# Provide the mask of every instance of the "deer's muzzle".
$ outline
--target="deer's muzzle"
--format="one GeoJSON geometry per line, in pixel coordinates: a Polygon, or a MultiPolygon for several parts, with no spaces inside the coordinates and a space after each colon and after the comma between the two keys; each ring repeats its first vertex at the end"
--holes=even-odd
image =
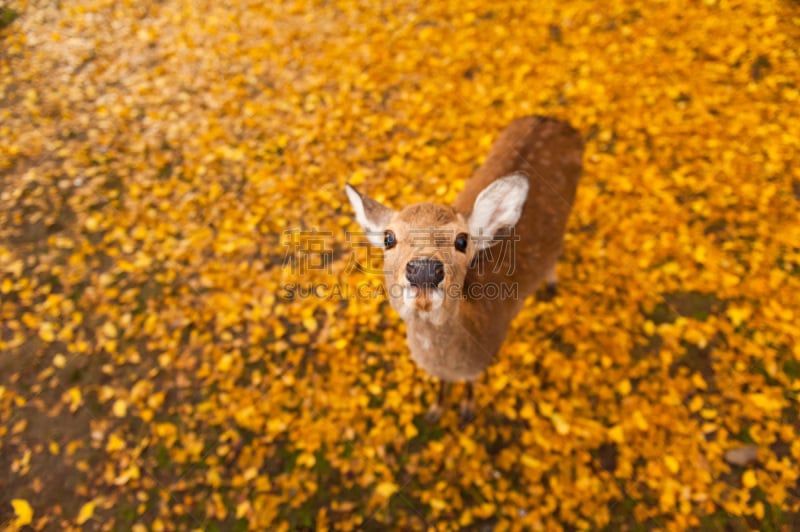
{"type": "Polygon", "coordinates": [[[406,277],[412,287],[423,288],[437,288],[444,278],[444,265],[439,259],[424,258],[422,259],[415,259],[408,262],[406,266],[406,277]]]}

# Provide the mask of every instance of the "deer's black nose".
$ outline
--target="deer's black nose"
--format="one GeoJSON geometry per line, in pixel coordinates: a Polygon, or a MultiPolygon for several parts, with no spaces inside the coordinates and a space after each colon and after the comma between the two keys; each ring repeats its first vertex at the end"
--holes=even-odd
{"type": "Polygon", "coordinates": [[[423,259],[415,259],[408,262],[406,266],[406,277],[412,286],[420,288],[437,288],[444,278],[444,266],[442,262],[436,259],[425,258],[423,259]]]}

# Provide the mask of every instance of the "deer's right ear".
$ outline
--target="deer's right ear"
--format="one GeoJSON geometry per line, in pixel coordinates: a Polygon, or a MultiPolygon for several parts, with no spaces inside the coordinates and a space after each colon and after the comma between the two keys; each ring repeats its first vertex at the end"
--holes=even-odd
{"type": "Polygon", "coordinates": [[[469,217],[468,224],[472,236],[476,243],[476,249],[481,250],[489,247],[499,242],[492,237],[501,229],[515,226],[521,216],[524,204],[527,199],[529,184],[528,177],[521,173],[515,173],[494,181],[478,194],[472,212],[469,217]]]}
{"type": "Polygon", "coordinates": [[[380,247],[384,247],[384,231],[394,213],[393,210],[374,200],[361,194],[353,187],[346,183],[345,190],[355,213],[356,219],[365,231],[367,238],[372,245],[380,247]]]}

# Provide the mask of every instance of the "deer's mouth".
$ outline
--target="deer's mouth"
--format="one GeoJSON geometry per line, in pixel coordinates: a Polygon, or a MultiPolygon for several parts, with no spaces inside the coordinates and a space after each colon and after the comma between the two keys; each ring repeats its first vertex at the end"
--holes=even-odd
{"type": "Polygon", "coordinates": [[[417,286],[406,286],[404,293],[404,299],[416,309],[414,310],[428,312],[441,306],[444,299],[444,290],[440,287],[427,286],[423,287],[417,286]]]}

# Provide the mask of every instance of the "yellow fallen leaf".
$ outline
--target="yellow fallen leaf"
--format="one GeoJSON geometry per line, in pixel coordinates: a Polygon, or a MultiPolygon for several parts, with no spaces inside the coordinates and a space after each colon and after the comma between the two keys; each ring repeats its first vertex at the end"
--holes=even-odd
{"type": "Polygon", "coordinates": [[[551,418],[551,422],[552,421],[557,433],[560,435],[567,435],[570,431],[570,426],[563,418],[560,414],[555,413],[551,418]]]}
{"type": "Polygon", "coordinates": [[[85,228],[90,232],[96,231],[99,227],[99,219],[97,216],[93,215],[88,217],[85,221],[85,228]]]}
{"type": "Polygon", "coordinates": [[[398,491],[398,487],[395,483],[389,482],[381,482],[376,486],[375,492],[380,496],[388,500],[392,495],[398,491]]]}
{"type": "Polygon", "coordinates": [[[725,312],[730,319],[733,325],[737,327],[748,320],[752,313],[752,309],[745,307],[731,307],[725,312]]]}
{"type": "Polygon", "coordinates": [[[76,387],[73,387],[66,391],[66,398],[70,404],[70,411],[75,412],[78,408],[82,402],[82,395],[80,389],[76,387]]]}
{"type": "Polygon", "coordinates": [[[45,322],[40,326],[39,333],[39,337],[44,341],[49,343],[55,341],[55,333],[53,329],[53,325],[49,322],[45,322]]]}
{"type": "Polygon", "coordinates": [[[748,395],[750,400],[758,409],[765,411],[778,411],[784,406],[780,399],[773,398],[761,393],[753,393],[748,395]]]}
{"type": "Polygon", "coordinates": [[[464,450],[466,454],[474,454],[477,449],[477,445],[475,441],[470,437],[462,433],[459,437],[459,441],[460,447],[464,450]]]}
{"type": "Polygon", "coordinates": [[[693,252],[693,256],[695,260],[699,263],[704,264],[708,255],[708,251],[706,247],[701,245],[698,245],[693,252]]]}
{"type": "Polygon", "coordinates": [[[89,501],[82,506],[80,510],[76,519],[76,523],[79,525],[82,525],[92,518],[94,513],[95,505],[95,501],[89,501]]]}
{"type": "Polygon", "coordinates": [[[112,433],[109,437],[108,442],[106,446],[106,451],[111,452],[123,449],[125,448],[125,443],[123,439],[119,437],[116,433],[112,433]]]}
{"type": "Polygon", "coordinates": [[[21,433],[24,432],[27,427],[27,421],[26,419],[22,419],[14,424],[11,430],[11,433],[16,435],[21,433]]]}
{"type": "Polygon", "coordinates": [[[126,416],[127,412],[127,404],[125,400],[121,399],[117,399],[112,406],[112,412],[115,417],[121,418],[126,416]]]}
{"type": "Polygon", "coordinates": [[[646,431],[649,427],[649,423],[648,422],[640,410],[635,410],[632,416],[632,420],[634,424],[638,429],[642,431],[646,431]]]}
{"type": "Polygon", "coordinates": [[[532,469],[536,469],[541,468],[541,462],[528,454],[523,454],[520,458],[521,463],[525,466],[532,469]]]}
{"type": "Polygon", "coordinates": [[[447,508],[447,506],[446,502],[441,499],[437,498],[432,498],[429,502],[430,506],[435,510],[441,511],[447,508]]]}
{"type": "Polygon", "coordinates": [[[303,452],[297,457],[296,461],[297,465],[302,466],[309,468],[313,467],[316,463],[316,457],[311,453],[307,452],[303,452]]]}
{"type": "Polygon", "coordinates": [[[302,321],[304,328],[309,332],[314,332],[317,330],[318,326],[317,321],[312,317],[307,317],[302,320],[302,321]]]}
{"type": "Polygon", "coordinates": [[[699,389],[703,390],[707,390],[707,384],[703,377],[698,373],[694,373],[691,378],[692,384],[699,389]]]}
{"type": "Polygon", "coordinates": [[[230,354],[224,354],[220,359],[217,365],[218,370],[222,372],[226,372],[230,370],[232,366],[233,362],[233,356],[230,354]]]}
{"type": "Polygon", "coordinates": [[[670,455],[665,455],[663,460],[667,468],[670,472],[674,474],[678,472],[680,465],[678,460],[674,457],[670,455]]]}
{"type": "Polygon", "coordinates": [[[30,524],[33,518],[33,511],[29,503],[23,499],[12,499],[11,504],[14,510],[16,517],[14,524],[17,527],[21,527],[30,524]]]}
{"type": "Polygon", "coordinates": [[[136,479],[140,478],[140,471],[138,467],[134,464],[125,470],[121,472],[119,476],[114,480],[114,485],[124,485],[128,483],[131,479],[136,479]]]}
{"type": "Polygon", "coordinates": [[[482,519],[487,518],[494,514],[497,508],[495,504],[488,502],[486,502],[472,509],[473,514],[478,517],[482,519]]]}
{"type": "Polygon", "coordinates": [[[527,420],[531,419],[535,417],[535,411],[530,403],[525,403],[521,408],[519,412],[519,416],[523,419],[527,419],[527,420]]]}
{"type": "Polygon", "coordinates": [[[749,489],[755,487],[757,484],[757,478],[755,472],[752,470],[748,470],[743,473],[741,480],[744,487],[749,489]]]}
{"type": "Polygon", "coordinates": [[[351,175],[348,181],[351,184],[355,186],[363,183],[365,176],[364,172],[360,170],[355,170],[351,175]]]}
{"type": "MultiPolygon", "coordinates": [[[[287,429],[287,424],[281,419],[272,418],[267,421],[266,425],[267,429],[267,432],[272,435],[275,435],[287,429]]],[[[255,409],[252,409],[252,412],[255,413],[255,409]]]]}
{"type": "Polygon", "coordinates": [[[237,519],[241,519],[245,517],[252,512],[252,508],[249,501],[246,500],[237,504],[235,514],[237,519]]]}
{"type": "Polygon", "coordinates": [[[704,403],[703,399],[700,395],[696,395],[698,396],[693,397],[688,406],[690,411],[694,413],[699,412],[702,408],[704,403]]]}
{"type": "Polygon", "coordinates": [[[501,374],[491,381],[491,385],[494,390],[499,392],[505,388],[508,383],[509,379],[506,375],[501,374]]]}
{"type": "Polygon", "coordinates": [[[118,332],[116,327],[113,323],[109,322],[105,322],[102,328],[103,335],[107,338],[116,338],[118,332]]]}
{"type": "Polygon", "coordinates": [[[620,425],[615,425],[608,430],[608,435],[611,440],[617,443],[624,443],[624,428],[620,425]]]}
{"type": "Polygon", "coordinates": [[[551,404],[543,401],[537,403],[539,411],[542,416],[548,417],[552,416],[555,407],[551,404]]]}

